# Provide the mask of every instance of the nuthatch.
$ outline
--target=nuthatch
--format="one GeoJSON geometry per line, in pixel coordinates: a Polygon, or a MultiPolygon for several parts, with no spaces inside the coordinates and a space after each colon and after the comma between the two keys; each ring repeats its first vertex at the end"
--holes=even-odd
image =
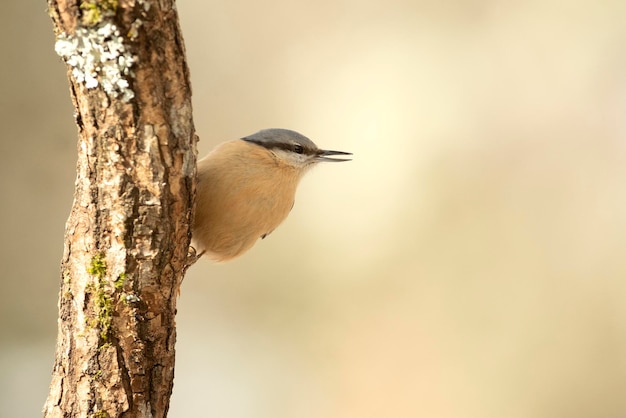
{"type": "Polygon", "coordinates": [[[351,153],[319,149],[311,140],[294,131],[283,129],[266,129],[241,139],[223,143],[198,162],[198,180],[196,192],[196,209],[192,237],[197,251],[204,252],[213,260],[225,261],[241,255],[252,247],[258,238],[265,238],[286,218],[293,206],[297,186],[304,173],[316,163],[324,161],[334,162],[349,161],[349,159],[329,158],[333,155],[351,155],[351,153]]]}

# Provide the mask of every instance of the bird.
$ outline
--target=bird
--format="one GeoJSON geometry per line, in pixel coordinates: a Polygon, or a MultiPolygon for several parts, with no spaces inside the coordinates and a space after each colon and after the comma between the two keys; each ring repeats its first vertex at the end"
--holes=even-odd
{"type": "Polygon", "coordinates": [[[217,262],[232,260],[252,248],[258,239],[266,238],[289,214],[294,204],[297,187],[303,175],[319,162],[349,162],[351,158],[330,158],[334,156],[353,154],[348,152],[319,149],[310,139],[294,130],[273,128],[262,130],[242,138],[222,143],[197,163],[196,203],[192,233],[192,247],[200,255],[205,254],[210,259],[217,262]]]}

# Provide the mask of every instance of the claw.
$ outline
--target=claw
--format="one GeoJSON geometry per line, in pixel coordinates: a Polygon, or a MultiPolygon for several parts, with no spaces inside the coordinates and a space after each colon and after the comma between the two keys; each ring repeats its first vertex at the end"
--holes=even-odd
{"type": "Polygon", "coordinates": [[[202,256],[206,251],[204,250],[198,254],[196,249],[192,246],[190,246],[188,250],[187,258],[186,263],[186,269],[197,262],[202,256]]]}

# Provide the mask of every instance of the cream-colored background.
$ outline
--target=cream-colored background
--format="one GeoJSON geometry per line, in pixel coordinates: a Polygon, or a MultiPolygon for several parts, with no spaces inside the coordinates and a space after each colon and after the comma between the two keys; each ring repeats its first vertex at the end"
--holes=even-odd
{"type": "MultiPolygon", "coordinates": [[[[179,300],[177,366],[170,417],[339,418],[388,417],[487,418],[626,417],[626,23],[625,1],[405,1],[397,0],[289,2],[201,1],[180,0],[179,7],[193,84],[195,119],[203,155],[221,141],[239,137],[269,126],[297,129],[324,147],[355,152],[353,163],[319,166],[303,180],[291,217],[243,258],[221,266],[203,262],[190,269],[179,300]]],[[[63,66],[53,52],[53,35],[43,2],[11,2],[0,13],[2,139],[0,145],[2,302],[0,306],[0,417],[38,417],[46,395],[55,342],[58,275],[64,224],[72,201],[76,134],[63,66]]]]}

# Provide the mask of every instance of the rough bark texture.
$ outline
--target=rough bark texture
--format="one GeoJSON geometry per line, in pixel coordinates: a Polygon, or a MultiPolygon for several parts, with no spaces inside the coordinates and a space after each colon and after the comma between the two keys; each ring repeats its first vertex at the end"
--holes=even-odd
{"type": "Polygon", "coordinates": [[[95,1],[49,0],[49,10],[57,36],[69,38],[78,33],[85,37],[114,24],[120,35],[111,35],[107,39],[117,39],[135,59],[127,76],[129,97],[121,93],[124,88],[107,91],[103,65],[95,76],[101,83],[90,86],[76,70],[78,64],[65,56],[79,133],[75,198],[66,227],[64,253],[61,266],[61,282],[57,349],[49,395],[44,407],[45,417],[163,417],[167,415],[173,383],[176,332],[175,327],[176,300],[186,264],[195,187],[196,140],[191,113],[191,93],[183,43],[173,0],[123,0],[95,1]]]}

